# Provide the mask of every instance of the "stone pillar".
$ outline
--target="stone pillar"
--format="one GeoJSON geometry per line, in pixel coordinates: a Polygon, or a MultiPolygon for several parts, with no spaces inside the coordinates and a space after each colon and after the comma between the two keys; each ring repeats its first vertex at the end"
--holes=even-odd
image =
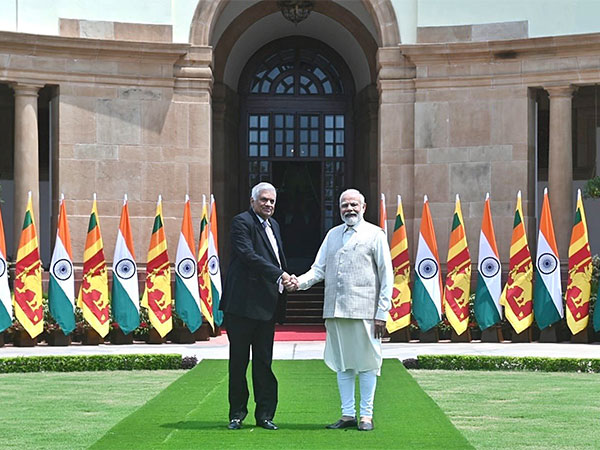
{"type": "Polygon", "coordinates": [[[379,111],[378,177],[379,181],[379,191],[385,193],[388,202],[387,209],[390,213],[388,217],[388,229],[393,229],[393,221],[395,217],[397,195],[401,194],[407,227],[407,235],[412,236],[414,212],[414,140],[415,68],[406,59],[397,47],[379,48],[377,55],[378,69],[379,111]]]}
{"type": "Polygon", "coordinates": [[[549,148],[548,190],[559,254],[560,258],[565,261],[568,257],[568,249],[572,225],[573,207],[572,185],[573,181],[572,140],[572,95],[575,87],[569,85],[546,87],[550,101],[549,148]]]}
{"type": "Polygon", "coordinates": [[[15,257],[20,237],[27,204],[28,192],[31,191],[36,227],[39,227],[39,186],[38,111],[37,105],[39,89],[43,86],[28,84],[16,83],[11,86],[14,92],[15,100],[15,115],[14,182],[14,205],[13,230],[14,242],[13,246],[15,257]]]}
{"type": "Polygon", "coordinates": [[[189,169],[188,178],[188,189],[193,202],[201,202],[202,194],[209,196],[213,190],[211,165],[212,139],[212,97],[213,77],[210,65],[212,61],[212,47],[191,47],[185,57],[178,61],[175,67],[175,85],[173,103],[178,105],[185,104],[189,112],[188,122],[189,126],[189,145],[197,162],[188,164],[189,169]]]}

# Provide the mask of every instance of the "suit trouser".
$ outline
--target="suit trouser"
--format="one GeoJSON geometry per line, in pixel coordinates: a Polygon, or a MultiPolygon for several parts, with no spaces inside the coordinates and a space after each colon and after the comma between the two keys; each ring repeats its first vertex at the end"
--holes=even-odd
{"type": "Polygon", "coordinates": [[[229,420],[236,418],[243,420],[248,412],[247,406],[249,395],[246,374],[250,356],[250,349],[252,349],[252,377],[254,398],[256,403],[255,414],[256,421],[274,418],[278,398],[277,387],[277,380],[271,368],[272,362],[275,320],[265,321],[257,320],[226,313],[225,318],[226,331],[230,343],[229,362],[229,420]]]}

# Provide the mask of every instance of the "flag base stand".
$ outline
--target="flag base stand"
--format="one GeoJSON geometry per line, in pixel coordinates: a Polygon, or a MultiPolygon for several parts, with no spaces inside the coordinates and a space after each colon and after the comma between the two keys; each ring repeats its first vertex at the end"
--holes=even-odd
{"type": "Polygon", "coordinates": [[[4,338],[4,332],[0,332],[0,347],[4,347],[5,343],[4,338]]]}
{"type": "Polygon", "coordinates": [[[36,339],[32,338],[27,331],[23,329],[24,330],[18,330],[14,333],[13,340],[13,345],[16,347],[33,347],[37,345],[36,339]]]}
{"type": "Polygon", "coordinates": [[[150,344],[162,344],[166,342],[166,337],[161,337],[158,331],[154,328],[150,328],[147,339],[147,343],[150,344]]]}
{"type": "Polygon", "coordinates": [[[454,329],[453,329],[451,333],[451,342],[453,342],[466,343],[471,342],[471,334],[469,329],[465,330],[462,334],[458,335],[454,329]]]}
{"type": "Polygon", "coordinates": [[[98,332],[92,328],[88,328],[84,330],[82,337],[82,345],[98,345],[104,342],[104,340],[102,336],[100,336],[98,332]]]}
{"type": "Polygon", "coordinates": [[[187,327],[183,326],[181,327],[177,327],[172,330],[170,334],[172,343],[180,344],[191,344],[196,342],[194,336],[187,327]]]}
{"type": "Polygon", "coordinates": [[[111,344],[116,345],[126,345],[133,344],[133,332],[126,334],[120,328],[116,328],[111,331],[110,340],[111,344]]]}
{"type": "Polygon", "coordinates": [[[512,337],[511,342],[516,343],[531,343],[532,341],[532,331],[531,327],[530,327],[520,333],[517,333],[513,328],[512,333],[512,337]]]}
{"type": "Polygon", "coordinates": [[[212,329],[211,332],[210,337],[216,337],[221,336],[222,332],[221,327],[215,325],[215,327],[214,332],[212,329]]]}
{"type": "Polygon", "coordinates": [[[494,325],[482,330],[481,341],[482,342],[498,343],[503,341],[502,328],[498,325],[494,325]]]}
{"type": "Polygon", "coordinates": [[[439,334],[437,326],[434,326],[434,327],[426,331],[420,331],[419,341],[422,343],[434,343],[439,341],[439,334]]]}
{"type": "Polygon", "coordinates": [[[212,332],[212,328],[208,322],[203,322],[201,326],[194,332],[194,337],[195,341],[206,341],[210,340],[210,337],[212,332]]]}
{"type": "Polygon", "coordinates": [[[407,326],[405,327],[395,331],[390,334],[389,333],[390,341],[391,342],[410,342],[410,336],[409,327],[407,326]]]}
{"type": "Polygon", "coordinates": [[[50,332],[48,336],[47,342],[49,346],[69,346],[71,343],[71,335],[65,335],[62,329],[55,329],[50,332]]]}
{"type": "Polygon", "coordinates": [[[557,327],[552,325],[551,325],[541,330],[540,331],[539,342],[542,343],[556,343],[558,342],[557,331],[557,327]]]}

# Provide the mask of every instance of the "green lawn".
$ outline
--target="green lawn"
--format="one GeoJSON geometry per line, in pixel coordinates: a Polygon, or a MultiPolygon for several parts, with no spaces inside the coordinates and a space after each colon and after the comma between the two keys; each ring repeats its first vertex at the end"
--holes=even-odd
{"type": "MultiPolygon", "coordinates": [[[[320,444],[320,448],[388,448],[417,447],[413,440],[420,425],[425,424],[434,438],[438,429],[422,419],[424,413],[436,410],[414,390],[405,388],[413,383],[386,361],[377,393],[375,417],[376,431],[369,433],[323,430],[322,425],[336,419],[339,413],[335,376],[318,361],[295,362],[277,361],[274,368],[280,380],[280,403],[276,422],[283,428],[275,433],[255,428],[249,419],[240,433],[226,430],[226,377],[217,360],[204,377],[207,382],[204,388],[194,380],[196,372],[162,371],[0,374],[0,403],[5,416],[0,429],[0,448],[81,449],[89,447],[115,425],[111,433],[137,434],[141,429],[143,438],[154,439],[161,436],[173,449],[192,446],[205,448],[295,448],[320,444]],[[141,407],[149,400],[153,400],[146,407],[171,397],[178,400],[170,411],[157,412],[153,423],[141,407]],[[146,421],[128,429],[145,415],[146,421]],[[287,439],[283,447],[277,436],[287,439]],[[163,391],[178,378],[178,383],[163,391]],[[418,400],[408,396],[411,390],[418,400]]],[[[496,372],[410,371],[411,375],[441,408],[469,442],[477,449],[584,449],[600,448],[598,421],[600,417],[600,374],[496,372]]],[[[96,446],[106,448],[112,445],[110,433],[96,446]]],[[[155,446],[139,442],[127,447],[150,448],[155,446]]],[[[122,440],[117,440],[117,448],[124,448],[122,440]]]]}
{"type": "Polygon", "coordinates": [[[467,439],[478,449],[600,449],[600,422],[600,374],[574,373],[446,371],[424,371],[412,370],[411,374],[424,389],[446,413],[467,439]]]}

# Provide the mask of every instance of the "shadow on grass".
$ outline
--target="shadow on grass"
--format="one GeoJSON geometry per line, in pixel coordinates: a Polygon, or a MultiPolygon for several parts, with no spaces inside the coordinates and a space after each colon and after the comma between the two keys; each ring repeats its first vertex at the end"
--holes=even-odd
{"type": "MultiPolygon", "coordinates": [[[[227,422],[221,421],[181,421],[173,423],[165,423],[160,425],[161,428],[184,430],[216,430],[218,431],[227,429],[227,422]]],[[[310,423],[299,424],[297,423],[292,424],[276,422],[280,429],[285,430],[311,431],[318,430],[325,430],[325,425],[310,423]]],[[[243,424],[241,430],[259,429],[261,428],[255,425],[251,420],[248,424],[243,424]]]]}

